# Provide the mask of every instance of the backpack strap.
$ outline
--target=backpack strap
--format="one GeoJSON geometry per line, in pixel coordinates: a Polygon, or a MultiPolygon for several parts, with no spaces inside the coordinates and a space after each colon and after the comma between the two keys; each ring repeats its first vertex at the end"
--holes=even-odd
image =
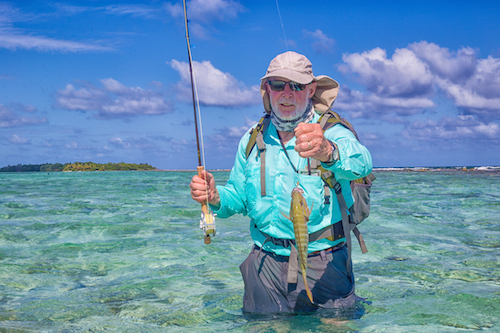
{"type": "Polygon", "coordinates": [[[326,227],[315,232],[309,234],[309,242],[313,242],[322,239],[327,238],[331,241],[335,241],[344,238],[344,230],[342,224],[342,222],[340,221],[326,227]]]}
{"type": "MultiPolygon", "coordinates": [[[[351,231],[349,223],[349,219],[347,214],[348,208],[345,200],[343,195],[342,195],[340,182],[339,184],[334,176],[329,179],[336,194],[339,206],[341,212],[342,224],[344,230],[344,234],[348,251],[348,258],[346,264],[348,275],[351,270],[351,262],[352,244],[350,232],[351,231]]],[[[326,173],[322,173],[322,177],[326,173]]]]}
{"type": "MultiPolygon", "coordinates": [[[[334,173],[322,167],[320,163],[317,168],[321,171],[321,176],[325,184],[325,204],[327,200],[327,196],[326,188],[327,186],[335,191],[335,192],[341,213],[342,221],[346,243],[348,249],[347,272],[350,272],[351,265],[352,243],[350,232],[352,231],[356,237],[361,248],[362,253],[367,253],[367,248],[363,238],[359,230],[354,223],[351,222],[347,213],[349,211],[347,204],[343,195],[340,183],[336,179],[334,173]]],[[[319,122],[323,130],[323,133],[328,129],[338,124],[340,124],[351,131],[359,141],[359,138],[351,123],[341,117],[335,112],[329,110],[322,115],[318,122],[319,122]]],[[[373,181],[375,177],[371,174],[365,178],[369,182],[373,181]]]]}
{"type": "Polygon", "coordinates": [[[335,112],[330,110],[326,112],[325,112],[318,121],[320,123],[322,130],[323,128],[323,133],[330,128],[339,123],[351,131],[355,136],[358,141],[359,141],[358,135],[357,134],[350,122],[341,117],[335,112]]]}
{"type": "Polygon", "coordinates": [[[268,126],[269,126],[270,116],[271,115],[267,114],[261,118],[258,123],[256,127],[252,129],[250,138],[246,148],[246,158],[248,159],[249,156],[252,150],[256,143],[258,133],[260,132],[264,132],[266,131],[268,126]]]}
{"type": "Polygon", "coordinates": [[[261,164],[260,172],[261,192],[261,196],[266,196],[265,175],[265,157],[266,147],[263,138],[263,131],[259,131],[257,135],[256,141],[260,156],[261,161],[260,166],[261,164]]]}
{"type": "Polygon", "coordinates": [[[267,114],[263,117],[262,117],[256,127],[251,131],[251,135],[248,143],[246,149],[246,158],[248,158],[254,146],[257,144],[261,161],[260,177],[261,187],[261,196],[266,196],[265,171],[265,156],[266,148],[263,137],[269,125],[270,121],[270,116],[271,115],[267,114]]]}

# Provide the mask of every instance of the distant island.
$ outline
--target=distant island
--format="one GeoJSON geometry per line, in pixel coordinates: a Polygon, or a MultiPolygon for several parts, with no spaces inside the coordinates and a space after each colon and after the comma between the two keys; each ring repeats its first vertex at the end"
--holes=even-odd
{"type": "Polygon", "coordinates": [[[157,169],[148,164],[144,164],[116,163],[101,164],[92,162],[76,162],[74,163],[70,163],[62,164],[58,163],[50,164],[33,164],[25,165],[21,164],[14,166],[10,166],[0,168],[0,172],[40,172],[63,171],[120,171],[143,170],[149,171],[157,169]]]}

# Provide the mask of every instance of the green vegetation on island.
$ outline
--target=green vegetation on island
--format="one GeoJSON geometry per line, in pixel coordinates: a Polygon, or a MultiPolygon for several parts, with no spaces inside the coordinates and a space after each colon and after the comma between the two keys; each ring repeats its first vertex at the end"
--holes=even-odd
{"type": "Polygon", "coordinates": [[[155,170],[157,169],[148,164],[117,163],[112,163],[102,164],[91,162],[77,162],[73,163],[62,164],[58,163],[52,164],[35,164],[10,166],[0,168],[0,172],[38,172],[61,171],[121,171],[144,170],[155,170]]]}

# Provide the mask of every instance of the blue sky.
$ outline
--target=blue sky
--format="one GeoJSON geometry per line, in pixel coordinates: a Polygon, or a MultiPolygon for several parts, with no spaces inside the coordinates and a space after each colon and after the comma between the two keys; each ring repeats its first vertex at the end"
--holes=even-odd
{"type": "MultiPolygon", "coordinates": [[[[231,168],[238,141],[243,133],[263,115],[263,109],[258,86],[271,58],[290,49],[304,54],[312,61],[315,75],[329,75],[340,83],[341,89],[333,109],[354,124],[362,141],[371,151],[375,167],[500,165],[500,1],[279,1],[275,1],[190,0],[187,4],[195,75],[198,86],[207,169],[231,168]]],[[[147,163],[161,169],[193,169],[198,164],[188,66],[182,1],[33,1],[0,2],[0,167],[19,164],[64,163],[77,161],[147,163]]]]}

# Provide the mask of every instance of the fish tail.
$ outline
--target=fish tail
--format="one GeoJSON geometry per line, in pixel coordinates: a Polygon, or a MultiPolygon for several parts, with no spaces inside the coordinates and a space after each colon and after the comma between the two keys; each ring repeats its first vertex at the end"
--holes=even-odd
{"type": "Polygon", "coordinates": [[[311,290],[310,290],[307,282],[307,278],[306,274],[303,274],[303,278],[306,292],[308,297],[310,301],[310,302],[314,304],[313,298],[311,290]]]}

